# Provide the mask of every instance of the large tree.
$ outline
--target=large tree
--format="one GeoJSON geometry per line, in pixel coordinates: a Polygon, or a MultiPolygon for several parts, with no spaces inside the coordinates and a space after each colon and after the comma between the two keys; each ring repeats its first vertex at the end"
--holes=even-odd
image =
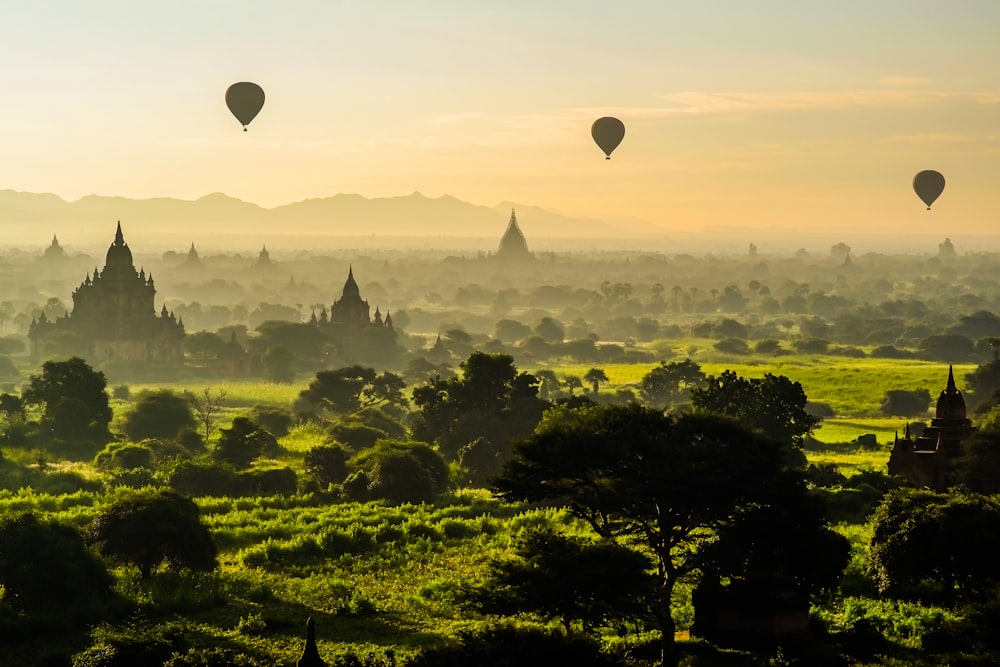
{"type": "Polygon", "coordinates": [[[805,409],[807,398],[801,384],[781,375],[766,374],[761,378],[744,378],[728,370],[717,376],[707,376],[704,386],[691,389],[691,403],[699,410],[734,418],[748,427],[776,440],[801,445],[803,439],[822,420],[807,413],[805,409]]]}
{"type": "Polygon", "coordinates": [[[687,359],[681,362],[661,362],[659,366],[653,368],[640,380],[639,392],[644,402],[648,405],[662,409],[686,400],[691,389],[704,384],[705,376],[700,367],[696,362],[687,359]]]}
{"type": "Polygon", "coordinates": [[[869,562],[879,588],[883,593],[896,597],[922,597],[937,594],[946,602],[991,595],[1000,581],[1000,571],[996,569],[995,555],[1000,549],[1000,498],[962,491],[957,493],[936,493],[931,491],[902,488],[889,493],[873,515],[869,562]]]}
{"type": "Polygon", "coordinates": [[[320,409],[342,414],[352,413],[364,406],[383,404],[405,405],[407,401],[403,394],[406,384],[399,376],[386,371],[378,375],[373,368],[357,365],[318,372],[308,388],[300,392],[299,403],[300,409],[304,407],[314,410],[320,409]]]}
{"type": "Polygon", "coordinates": [[[494,482],[496,489],[505,499],[537,502],[546,501],[562,505],[589,524],[599,536],[640,542],[654,558],[658,582],[655,615],[661,631],[664,664],[676,664],[671,598],[677,581],[702,564],[697,552],[746,507],[770,504],[779,494],[785,476],[791,474],[786,467],[788,445],[753,434],[727,418],[703,414],[671,415],[632,404],[625,406],[609,405],[551,409],[532,436],[514,446],[514,455],[494,482]]]}
{"type": "Polygon", "coordinates": [[[497,472],[509,455],[510,442],[530,434],[549,404],[537,397],[538,381],[534,376],[517,370],[510,355],[476,352],[460,364],[462,376],[447,379],[435,378],[425,385],[414,388],[412,398],[419,410],[414,419],[412,432],[415,439],[439,445],[442,454],[450,459],[458,459],[463,448],[477,442],[493,453],[488,457],[478,456],[476,460],[489,462],[484,466],[470,471],[470,479],[476,483],[484,482],[487,477],[497,472]]]}
{"type": "Polygon", "coordinates": [[[31,376],[28,387],[22,395],[26,404],[43,406],[42,426],[61,439],[85,440],[104,443],[110,438],[108,426],[113,415],[106,390],[107,382],[103,373],[92,368],[81,358],[73,357],[64,361],[49,360],[43,364],[41,374],[31,376]]]}
{"type": "Polygon", "coordinates": [[[105,556],[138,566],[142,579],[148,579],[155,568],[165,561],[174,566],[206,571],[216,568],[216,548],[207,527],[201,523],[199,508],[193,501],[173,492],[161,491],[157,493],[143,493],[115,502],[96,517],[88,528],[89,539],[105,556]]]}

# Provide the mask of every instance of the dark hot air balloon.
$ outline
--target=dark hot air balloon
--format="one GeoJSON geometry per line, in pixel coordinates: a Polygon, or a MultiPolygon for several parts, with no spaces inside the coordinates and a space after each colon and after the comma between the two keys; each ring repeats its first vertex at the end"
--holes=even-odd
{"type": "Polygon", "coordinates": [[[239,82],[231,85],[226,91],[225,98],[228,108],[244,127],[244,131],[248,131],[246,126],[254,119],[261,109],[265,100],[264,90],[257,84],[250,82],[239,82]]]}
{"type": "Polygon", "coordinates": [[[942,174],[934,170],[924,170],[916,174],[913,180],[913,188],[917,195],[926,205],[929,211],[933,203],[942,193],[945,186],[945,180],[942,174]]]}
{"type": "Polygon", "coordinates": [[[610,159],[611,154],[623,140],[625,132],[625,126],[619,119],[612,117],[602,117],[593,122],[591,129],[591,133],[594,140],[606,155],[606,159],[610,159]]]}

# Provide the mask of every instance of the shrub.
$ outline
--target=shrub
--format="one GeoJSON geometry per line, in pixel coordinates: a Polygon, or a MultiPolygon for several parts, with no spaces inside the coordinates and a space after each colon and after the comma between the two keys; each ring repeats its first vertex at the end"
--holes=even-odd
{"type": "Polygon", "coordinates": [[[258,404],[252,408],[249,417],[255,424],[279,438],[288,435],[291,426],[294,420],[294,416],[290,410],[275,406],[263,404],[258,404]]]}
{"type": "Polygon", "coordinates": [[[904,390],[887,390],[879,410],[887,416],[894,416],[913,417],[922,415],[926,413],[931,400],[931,396],[927,388],[914,391],[904,390]]]}
{"type": "Polygon", "coordinates": [[[332,484],[337,484],[343,482],[348,472],[347,462],[349,453],[342,447],[336,445],[332,446],[325,445],[312,448],[305,453],[304,466],[306,473],[310,475],[324,488],[332,484]]]}
{"type": "Polygon", "coordinates": [[[222,464],[207,462],[183,461],[175,466],[168,476],[167,481],[168,485],[179,493],[189,496],[215,496],[240,495],[242,491],[242,484],[238,474],[229,466],[222,464]]]}
{"type": "Polygon", "coordinates": [[[0,611],[6,606],[30,615],[59,609],[60,616],[71,615],[75,610],[85,609],[110,599],[112,579],[103,563],[87,549],[80,533],[74,528],[37,517],[30,512],[16,515],[9,515],[0,520],[0,583],[5,593],[0,600],[0,611]]]}
{"type": "Polygon", "coordinates": [[[146,446],[129,443],[114,443],[107,444],[104,449],[95,456],[93,464],[99,469],[106,471],[116,469],[153,468],[153,452],[146,446]]]}
{"type": "Polygon", "coordinates": [[[261,470],[249,470],[239,475],[244,490],[251,494],[264,496],[279,495],[294,495],[297,490],[297,477],[294,471],[288,467],[261,470]]]}
{"type": "Polygon", "coordinates": [[[734,338],[726,338],[714,344],[713,348],[720,352],[725,353],[741,355],[745,355],[750,353],[749,347],[745,340],[734,338]]]}

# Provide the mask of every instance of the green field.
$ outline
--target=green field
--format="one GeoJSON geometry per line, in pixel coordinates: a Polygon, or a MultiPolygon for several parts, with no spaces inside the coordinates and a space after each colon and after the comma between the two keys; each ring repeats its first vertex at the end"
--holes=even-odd
{"type": "MultiPolygon", "coordinates": [[[[839,417],[873,419],[882,418],[879,408],[886,391],[893,389],[915,390],[926,389],[935,397],[945,388],[949,365],[930,361],[793,355],[784,357],[750,357],[729,361],[698,361],[705,374],[717,375],[726,370],[731,370],[744,377],[761,377],[767,373],[786,376],[801,383],[809,401],[828,404],[839,417]]],[[[647,372],[657,364],[571,364],[550,367],[559,377],[574,375],[582,378],[589,368],[598,367],[605,371],[610,381],[601,391],[613,391],[617,388],[636,387],[647,372]]],[[[973,364],[958,364],[953,367],[957,384],[962,389],[965,375],[977,367],[973,364]]]]}

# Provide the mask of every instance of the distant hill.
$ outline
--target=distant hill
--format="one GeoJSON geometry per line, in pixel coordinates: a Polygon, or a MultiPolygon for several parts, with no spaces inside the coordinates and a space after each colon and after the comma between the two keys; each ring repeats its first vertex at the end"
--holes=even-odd
{"type": "Polygon", "coordinates": [[[530,244],[532,238],[589,238],[664,237],[666,230],[638,219],[605,220],[567,216],[536,207],[507,202],[491,207],[465,202],[448,195],[430,199],[418,192],[405,196],[372,199],[351,193],[306,200],[269,209],[216,192],[192,201],[168,198],[136,199],[91,195],[69,203],[56,195],[0,190],[0,231],[8,243],[46,243],[53,233],[105,237],[118,219],[128,231],[166,237],[183,236],[194,241],[206,234],[293,235],[443,237],[501,237],[513,207],[517,209],[518,221],[530,244]]]}

